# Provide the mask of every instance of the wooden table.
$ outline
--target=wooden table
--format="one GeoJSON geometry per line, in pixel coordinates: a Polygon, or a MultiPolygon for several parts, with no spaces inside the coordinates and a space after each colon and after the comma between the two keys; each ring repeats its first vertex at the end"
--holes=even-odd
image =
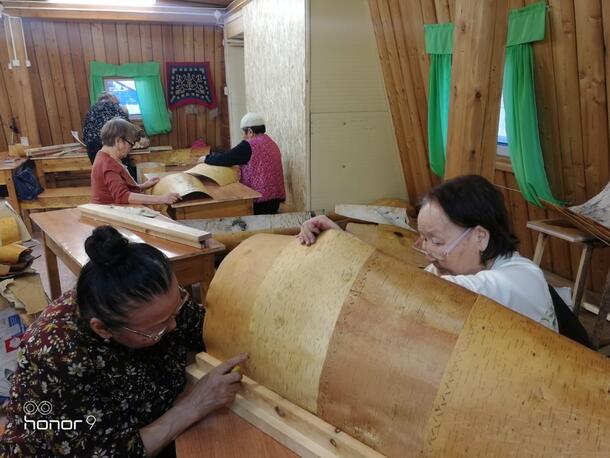
{"type": "Polygon", "coordinates": [[[252,215],[254,201],[262,195],[239,182],[221,186],[210,180],[205,180],[205,186],[208,190],[209,197],[201,199],[185,200],[172,205],[168,208],[168,212],[175,220],[192,219],[201,219],[240,216],[252,215]]]}
{"type": "MultiPolygon", "coordinates": [[[[54,182],[49,180],[48,184],[46,174],[65,172],[91,172],[92,165],[86,153],[70,153],[59,156],[50,156],[33,158],[36,168],[36,173],[40,183],[43,187],[54,186],[54,182]]],[[[145,162],[160,162],[170,165],[176,165],[180,162],[191,164],[195,163],[202,152],[201,150],[197,151],[195,156],[172,158],[173,150],[155,150],[155,146],[150,149],[131,151],[130,155],[133,165],[145,162]]]]}
{"type": "MultiPolygon", "coordinates": [[[[88,260],[84,247],[84,242],[95,227],[105,224],[101,222],[81,217],[78,209],[71,208],[62,210],[34,214],[30,217],[42,230],[44,237],[44,251],[52,298],[57,298],[61,293],[61,288],[58,269],[57,256],[76,276],[88,260]]],[[[204,302],[208,287],[214,272],[214,253],[224,250],[224,245],[210,238],[207,248],[196,248],[166,240],[139,232],[135,232],[122,228],[116,228],[132,242],[145,242],[159,249],[169,258],[176,276],[180,285],[188,285],[200,283],[202,303],[204,302]]]]}
{"type": "Polygon", "coordinates": [[[7,189],[8,195],[7,199],[15,211],[20,215],[20,207],[15,188],[13,178],[14,171],[25,162],[27,158],[7,156],[9,154],[4,152],[0,154],[0,185],[5,185],[7,189]]]}
{"type": "Polygon", "coordinates": [[[275,458],[294,457],[299,456],[260,430],[251,425],[228,409],[223,409],[208,416],[185,432],[176,439],[176,450],[178,458],[220,457],[239,457],[248,456],[264,458],[275,458]]]}

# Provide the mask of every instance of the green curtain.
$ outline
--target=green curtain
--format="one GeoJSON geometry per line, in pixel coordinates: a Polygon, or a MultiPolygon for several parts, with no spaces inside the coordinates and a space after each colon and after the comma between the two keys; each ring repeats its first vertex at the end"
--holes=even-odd
{"type": "Polygon", "coordinates": [[[159,64],[155,62],[150,62],[138,64],[132,64],[114,65],[96,61],[91,61],[90,66],[90,101],[93,105],[104,90],[104,77],[120,77],[133,78],[135,83],[143,120],[144,128],[148,135],[164,134],[171,131],[171,124],[160,79],[159,64]]]}
{"type": "Polygon", "coordinates": [[[512,10],[509,14],[508,32],[503,89],[508,147],[516,180],[524,198],[533,204],[541,206],[541,199],[557,204],[562,204],[552,195],[546,174],[539,137],[534,82],[534,70],[532,42],[544,39],[546,14],[546,3],[540,2],[520,9],[512,10]]]}
{"type": "Polygon", "coordinates": [[[429,86],[428,99],[428,129],[429,159],[431,170],[440,177],[444,177],[449,111],[450,87],[454,24],[449,23],[445,24],[436,24],[424,25],[426,51],[430,56],[429,86]]]}

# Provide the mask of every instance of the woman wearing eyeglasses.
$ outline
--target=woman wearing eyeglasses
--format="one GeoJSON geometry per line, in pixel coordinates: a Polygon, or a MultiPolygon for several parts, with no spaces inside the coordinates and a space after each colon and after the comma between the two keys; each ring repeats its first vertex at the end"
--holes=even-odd
{"type": "Polygon", "coordinates": [[[141,192],[154,186],[159,181],[158,177],[151,179],[141,184],[137,184],[121,161],[126,157],[137,140],[139,129],[126,120],[117,117],[110,120],[104,124],[100,135],[103,146],[96,156],[93,165],[91,173],[92,203],[101,204],[172,204],[181,199],[178,193],[169,193],[159,196],[145,194],[141,192]]]}
{"type": "Polygon", "coordinates": [[[202,327],[204,312],[178,285],[168,260],[159,250],[143,243],[130,243],[109,225],[95,229],[84,245],[90,260],[81,270],[75,291],[70,291],[54,302],[25,333],[7,411],[8,421],[4,435],[0,441],[0,456],[88,456],[107,457],[172,456],[172,441],[192,424],[216,409],[232,402],[239,386],[240,374],[231,370],[246,358],[242,355],[226,361],[194,385],[185,387],[185,371],[187,351],[203,351],[202,327]],[[50,420],[70,420],[56,426],[50,420]]]}
{"type": "MultiPolygon", "coordinates": [[[[432,189],[422,200],[422,204],[418,217],[418,229],[421,236],[413,248],[423,252],[431,263],[426,270],[447,280],[490,298],[556,331],[558,327],[552,301],[544,275],[539,267],[516,251],[518,240],[512,233],[502,195],[489,181],[479,175],[466,175],[449,180],[432,189]]],[[[323,215],[304,222],[298,237],[304,245],[311,245],[321,231],[329,229],[340,229],[338,225],[323,215]]]]}

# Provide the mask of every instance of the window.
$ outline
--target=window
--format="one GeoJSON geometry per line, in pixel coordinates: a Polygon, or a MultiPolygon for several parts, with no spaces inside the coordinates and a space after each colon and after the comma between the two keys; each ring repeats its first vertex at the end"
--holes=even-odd
{"type": "Polygon", "coordinates": [[[134,79],[132,78],[120,78],[104,78],[104,87],[106,91],[111,93],[117,97],[120,104],[127,109],[130,119],[141,119],[141,111],[140,107],[134,79]]]}
{"type": "Polygon", "coordinates": [[[506,129],[506,124],[504,102],[502,95],[501,102],[498,131],[497,140],[497,154],[501,156],[509,156],[508,145],[508,141],[506,129]]]}

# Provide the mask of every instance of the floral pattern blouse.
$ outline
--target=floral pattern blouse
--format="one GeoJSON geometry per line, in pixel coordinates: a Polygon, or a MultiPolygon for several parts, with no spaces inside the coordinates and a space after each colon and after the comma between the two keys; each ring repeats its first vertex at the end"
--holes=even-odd
{"type": "Polygon", "coordinates": [[[175,331],[168,333],[155,346],[134,350],[113,342],[106,343],[89,329],[88,323],[78,317],[75,291],[70,291],[54,302],[28,330],[23,338],[7,411],[8,421],[5,432],[0,441],[0,456],[25,456],[132,457],[147,456],[138,430],[153,422],[169,409],[185,386],[185,372],[187,351],[203,351],[202,328],[204,310],[193,302],[186,303],[178,317],[175,331]]]}
{"type": "Polygon", "coordinates": [[[98,102],[92,106],[86,116],[83,131],[83,142],[87,144],[96,142],[100,142],[100,133],[102,128],[106,122],[115,117],[120,117],[128,121],[129,121],[128,115],[119,104],[111,101],[104,101],[102,102],[98,102]]]}

